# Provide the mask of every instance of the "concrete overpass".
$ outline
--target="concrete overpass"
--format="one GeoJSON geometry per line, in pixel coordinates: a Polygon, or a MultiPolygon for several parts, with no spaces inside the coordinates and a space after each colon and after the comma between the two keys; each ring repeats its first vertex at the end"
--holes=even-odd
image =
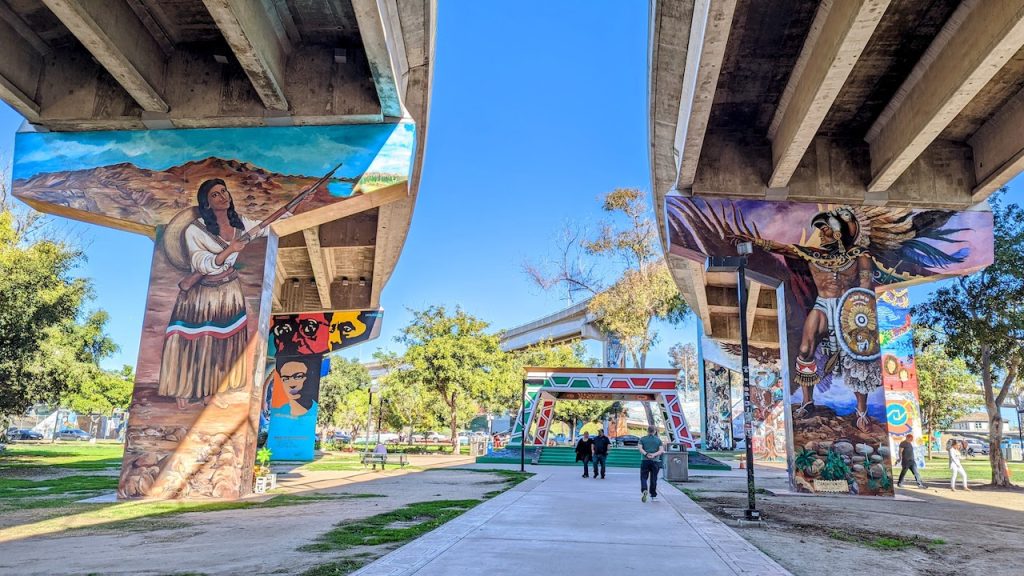
{"type": "MultiPolygon", "coordinates": [[[[874,293],[977,271],[992,261],[992,219],[985,199],[1024,169],[1024,1],[880,0],[759,2],[755,0],[651,0],[649,39],[649,140],[653,194],[665,256],[680,291],[700,319],[703,333],[720,347],[738,343],[742,316],[753,345],[780,351],[789,462],[810,439],[857,436],[861,444],[878,448],[887,443],[884,400],[880,400],[879,321],[874,293]],[[733,256],[740,241],[754,244],[748,263],[749,298],[745,307],[737,300],[735,272],[705,272],[707,256],[733,256]]],[[[851,493],[887,494],[876,471],[862,467],[852,474],[851,493]]],[[[846,491],[848,486],[833,486],[791,466],[794,488],[805,491],[846,491]]]]}
{"type": "Polygon", "coordinates": [[[380,297],[404,246],[420,181],[429,109],[436,9],[434,0],[175,0],[0,0],[0,97],[27,120],[16,139],[13,194],[40,211],[149,236],[156,241],[119,495],[123,497],[240,497],[251,491],[261,399],[267,399],[273,423],[278,415],[305,423],[281,438],[312,438],[318,368],[324,354],[377,336],[382,316],[380,297]],[[283,378],[302,380],[308,397],[297,403],[266,391],[283,378]],[[285,210],[285,218],[260,226],[285,210]],[[280,374],[285,358],[291,371],[280,374]]]}

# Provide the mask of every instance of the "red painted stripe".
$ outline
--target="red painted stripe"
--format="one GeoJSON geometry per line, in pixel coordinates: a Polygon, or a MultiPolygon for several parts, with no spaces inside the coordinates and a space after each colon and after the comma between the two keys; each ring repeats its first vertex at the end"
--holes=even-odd
{"type": "Polygon", "coordinates": [[[629,383],[624,380],[614,380],[609,387],[615,389],[629,389],[630,387],[629,383]]]}
{"type": "Polygon", "coordinates": [[[649,378],[630,378],[634,388],[647,388],[652,379],[649,378]]]}

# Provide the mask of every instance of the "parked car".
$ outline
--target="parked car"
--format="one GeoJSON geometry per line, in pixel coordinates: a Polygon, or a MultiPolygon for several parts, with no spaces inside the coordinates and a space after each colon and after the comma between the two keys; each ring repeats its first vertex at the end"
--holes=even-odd
{"type": "Polygon", "coordinates": [[[43,440],[43,434],[39,432],[29,429],[16,429],[13,434],[9,432],[8,437],[13,440],[43,440]]]}
{"type": "Polygon", "coordinates": [[[93,439],[92,435],[80,429],[64,428],[57,433],[57,439],[73,441],[88,441],[93,439]]]}
{"type": "Polygon", "coordinates": [[[428,442],[443,442],[448,440],[449,438],[446,436],[434,431],[425,433],[425,440],[428,442]]]}
{"type": "Polygon", "coordinates": [[[352,437],[348,434],[340,431],[336,431],[333,436],[333,440],[337,442],[349,443],[352,442],[352,437]]]}
{"type": "Polygon", "coordinates": [[[974,439],[967,439],[967,453],[970,457],[976,454],[989,455],[989,446],[987,442],[974,439]]]}
{"type": "Polygon", "coordinates": [[[618,443],[623,446],[638,446],[640,438],[634,435],[624,435],[617,438],[618,443]]]}

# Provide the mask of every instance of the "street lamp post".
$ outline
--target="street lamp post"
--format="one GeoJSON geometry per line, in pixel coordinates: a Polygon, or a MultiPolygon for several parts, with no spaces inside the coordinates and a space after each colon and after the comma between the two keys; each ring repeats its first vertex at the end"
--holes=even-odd
{"type": "Polygon", "coordinates": [[[373,395],[379,391],[379,386],[377,382],[373,382],[369,388],[368,407],[368,412],[366,432],[366,441],[364,447],[364,452],[369,452],[369,448],[370,432],[372,424],[372,401],[373,395]]]}
{"type": "Polygon", "coordinates": [[[526,416],[525,412],[526,394],[526,386],[527,382],[525,378],[522,380],[521,393],[521,409],[520,413],[521,417],[521,435],[520,450],[521,454],[520,463],[520,471],[525,473],[525,439],[527,431],[526,426],[526,416]]]}
{"type": "Polygon", "coordinates": [[[753,410],[751,401],[749,371],[749,348],[746,315],[747,303],[746,277],[745,272],[746,258],[752,251],[752,243],[746,242],[737,246],[738,256],[732,257],[708,257],[706,263],[706,271],[711,272],[737,272],[737,280],[741,353],[741,364],[744,410],[744,434],[746,455],[748,506],[744,512],[747,520],[760,520],[760,514],[756,507],[756,497],[753,450],[752,444],[753,410]]]}

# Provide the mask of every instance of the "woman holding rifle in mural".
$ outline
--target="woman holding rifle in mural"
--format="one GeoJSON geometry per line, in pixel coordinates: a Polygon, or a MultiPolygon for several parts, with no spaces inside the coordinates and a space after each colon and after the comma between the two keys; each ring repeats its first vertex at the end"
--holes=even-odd
{"type": "MultiPolygon", "coordinates": [[[[175,397],[179,409],[185,409],[189,403],[202,401],[205,406],[215,393],[243,387],[246,370],[243,353],[248,340],[246,307],[238,274],[234,267],[238,257],[251,239],[246,233],[246,229],[258,228],[260,223],[240,216],[237,212],[231,195],[223,179],[209,179],[200,184],[197,195],[198,217],[184,230],[184,242],[193,276],[183,280],[165,335],[158,392],[162,396],[175,397]]],[[[266,237],[270,228],[262,228],[254,237],[266,237]]]]}
{"type": "Polygon", "coordinates": [[[247,370],[244,351],[248,342],[246,306],[235,264],[240,254],[252,239],[268,236],[270,223],[288,217],[294,208],[329,179],[340,166],[340,164],[261,222],[239,216],[224,179],[215,178],[204,181],[197,191],[197,208],[182,213],[185,228],[180,237],[183,243],[166,237],[176,236],[174,220],[169,224],[164,243],[170,259],[186,262],[192,274],[179,283],[180,289],[165,334],[158,390],[158,395],[174,397],[179,409],[186,409],[189,403],[201,401],[206,406],[215,394],[244,387],[247,370]],[[183,248],[186,254],[175,254],[183,248]]]}

